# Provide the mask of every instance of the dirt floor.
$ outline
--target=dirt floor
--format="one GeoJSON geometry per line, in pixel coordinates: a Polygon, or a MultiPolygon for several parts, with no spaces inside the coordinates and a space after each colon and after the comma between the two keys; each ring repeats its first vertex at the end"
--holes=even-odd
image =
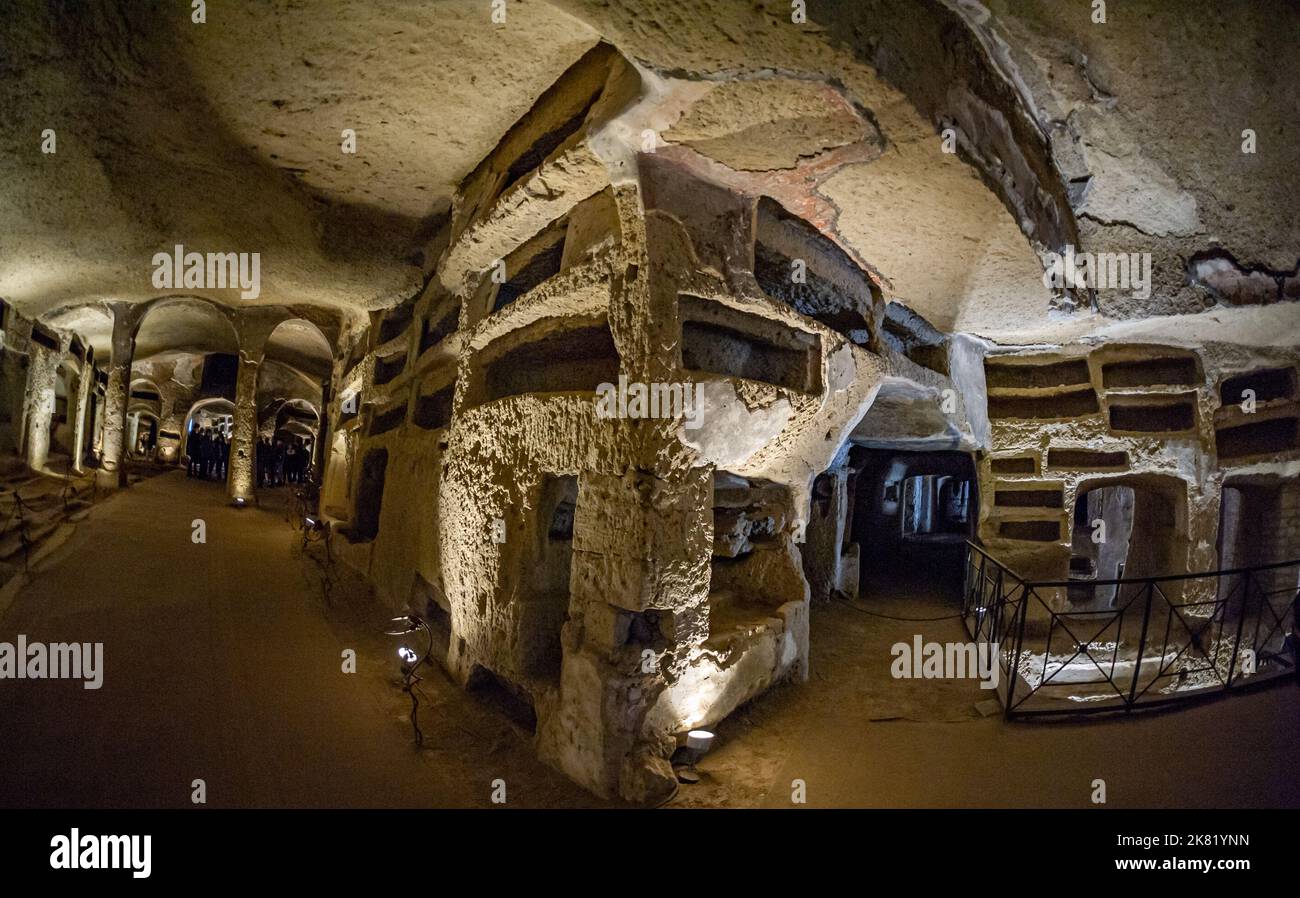
{"type": "Polygon", "coordinates": [[[461,692],[434,669],[421,684],[425,750],[415,750],[408,714],[411,706],[398,685],[397,639],[382,635],[387,613],[345,606],[341,597],[326,613],[317,567],[302,557],[273,490],[265,509],[236,509],[226,505],[223,484],[188,479],[179,471],[142,482],[97,508],[0,620],[0,642],[25,633],[30,641],[103,641],[104,686],[92,691],[70,681],[0,680],[0,806],[166,807],[190,805],[192,780],[205,779],[209,807],[489,807],[493,779],[505,779],[508,806],[596,807],[600,802],[536,760],[527,735],[474,695],[461,692]],[[357,673],[342,673],[342,652],[356,649],[357,673]],[[192,543],[192,521],[205,520],[207,543],[192,543]]]}
{"type": "MultiPolygon", "coordinates": [[[[209,807],[491,807],[492,781],[506,780],[508,807],[608,807],[536,760],[528,732],[486,695],[461,691],[434,668],[419,686],[425,749],[414,748],[407,697],[399,689],[395,639],[382,634],[389,615],[370,601],[360,581],[335,566],[327,601],[318,564],[302,551],[283,514],[285,491],[269,491],[260,509],[226,506],[223,487],[174,472],[144,480],[96,508],[0,617],[0,641],[99,641],[105,643],[104,688],[84,691],[79,682],[0,680],[0,806],[119,807],[190,806],[193,779],[205,780],[209,807]],[[342,652],[356,650],[357,673],[342,672],[342,652]],[[190,539],[196,518],[206,522],[206,544],[190,539]]],[[[1105,779],[1109,806],[1300,806],[1300,689],[1289,683],[1173,711],[1119,720],[1010,724],[975,710],[989,695],[973,681],[897,680],[889,676],[890,646],[920,633],[928,642],[965,639],[950,600],[915,587],[906,598],[881,598],[883,587],[868,602],[819,604],[813,611],[810,682],[777,686],[720,725],[714,749],[700,765],[701,783],[681,786],[669,807],[791,807],[791,782],[804,780],[809,806],[1088,806],[1094,778],[1105,779]]]]}
{"type": "Polygon", "coordinates": [[[808,684],[783,684],[743,708],[719,726],[713,751],[699,766],[701,782],[681,788],[671,807],[793,806],[794,780],[802,780],[808,807],[1092,807],[1093,780],[1105,780],[1108,807],[1300,807],[1300,690],[1290,681],[1165,711],[1064,722],[1043,720],[1009,723],[985,705],[991,695],[972,680],[894,679],[890,674],[891,646],[920,634],[926,642],[967,641],[953,597],[922,581],[868,583],[862,601],[818,604],[811,615],[811,670],[808,684]]]}

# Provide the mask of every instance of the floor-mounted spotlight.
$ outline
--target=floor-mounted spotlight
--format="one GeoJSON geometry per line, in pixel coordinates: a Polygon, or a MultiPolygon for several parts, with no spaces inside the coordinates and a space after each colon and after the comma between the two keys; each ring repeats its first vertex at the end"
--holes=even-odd
{"type": "Polygon", "coordinates": [[[411,614],[393,618],[389,630],[385,631],[387,635],[401,636],[423,629],[428,639],[428,644],[423,655],[418,654],[405,643],[396,650],[401,662],[400,669],[403,679],[403,690],[410,696],[412,703],[411,720],[417,748],[423,745],[423,735],[418,723],[418,710],[419,700],[414,688],[421,679],[416,671],[431,656],[433,641],[432,632],[425,621],[417,615],[411,614]]]}
{"type": "Polygon", "coordinates": [[[715,736],[710,730],[694,729],[689,731],[673,755],[671,763],[679,782],[690,784],[697,783],[701,777],[695,767],[710,750],[715,736]]]}

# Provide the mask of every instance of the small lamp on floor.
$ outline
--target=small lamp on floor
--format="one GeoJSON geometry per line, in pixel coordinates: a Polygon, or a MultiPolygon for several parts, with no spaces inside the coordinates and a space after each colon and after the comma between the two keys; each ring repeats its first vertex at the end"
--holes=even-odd
{"type": "Polygon", "coordinates": [[[709,751],[714,739],[714,734],[710,731],[702,729],[694,729],[689,731],[675,752],[671,762],[675,773],[679,782],[691,784],[699,782],[700,776],[695,767],[709,751]]]}

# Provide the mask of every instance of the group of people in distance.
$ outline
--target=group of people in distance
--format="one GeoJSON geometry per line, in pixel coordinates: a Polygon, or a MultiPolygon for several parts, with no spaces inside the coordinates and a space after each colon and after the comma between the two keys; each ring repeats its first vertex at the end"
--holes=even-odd
{"type": "MultiPolygon", "coordinates": [[[[312,447],[311,442],[299,443],[263,437],[256,444],[257,485],[265,487],[306,482],[311,477],[312,447]]],[[[187,475],[194,478],[225,480],[228,471],[230,447],[230,440],[221,429],[206,427],[193,431],[188,442],[188,464],[187,475]]]]}
{"type": "Polygon", "coordinates": [[[311,477],[312,446],[310,442],[299,444],[292,441],[272,440],[268,438],[261,438],[256,445],[256,458],[259,486],[277,486],[287,483],[302,483],[311,477]]]}
{"type": "Polygon", "coordinates": [[[187,476],[208,479],[224,480],[227,473],[230,443],[223,431],[209,426],[194,430],[188,441],[188,463],[187,476]]]}

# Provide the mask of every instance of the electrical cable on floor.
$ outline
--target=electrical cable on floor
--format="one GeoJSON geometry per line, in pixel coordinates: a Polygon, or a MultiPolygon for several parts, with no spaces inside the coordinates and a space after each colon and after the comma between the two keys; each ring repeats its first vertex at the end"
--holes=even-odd
{"type": "Polygon", "coordinates": [[[671,793],[651,808],[654,809],[658,809],[663,807],[673,801],[678,795],[680,791],[680,783],[674,783],[674,787],[671,793]]]}
{"type": "Polygon", "coordinates": [[[960,619],[964,616],[960,613],[935,617],[927,617],[921,618],[890,615],[868,610],[859,606],[844,598],[837,598],[837,600],[854,610],[860,613],[880,618],[902,622],[934,622],[948,620],[960,619]]]}

